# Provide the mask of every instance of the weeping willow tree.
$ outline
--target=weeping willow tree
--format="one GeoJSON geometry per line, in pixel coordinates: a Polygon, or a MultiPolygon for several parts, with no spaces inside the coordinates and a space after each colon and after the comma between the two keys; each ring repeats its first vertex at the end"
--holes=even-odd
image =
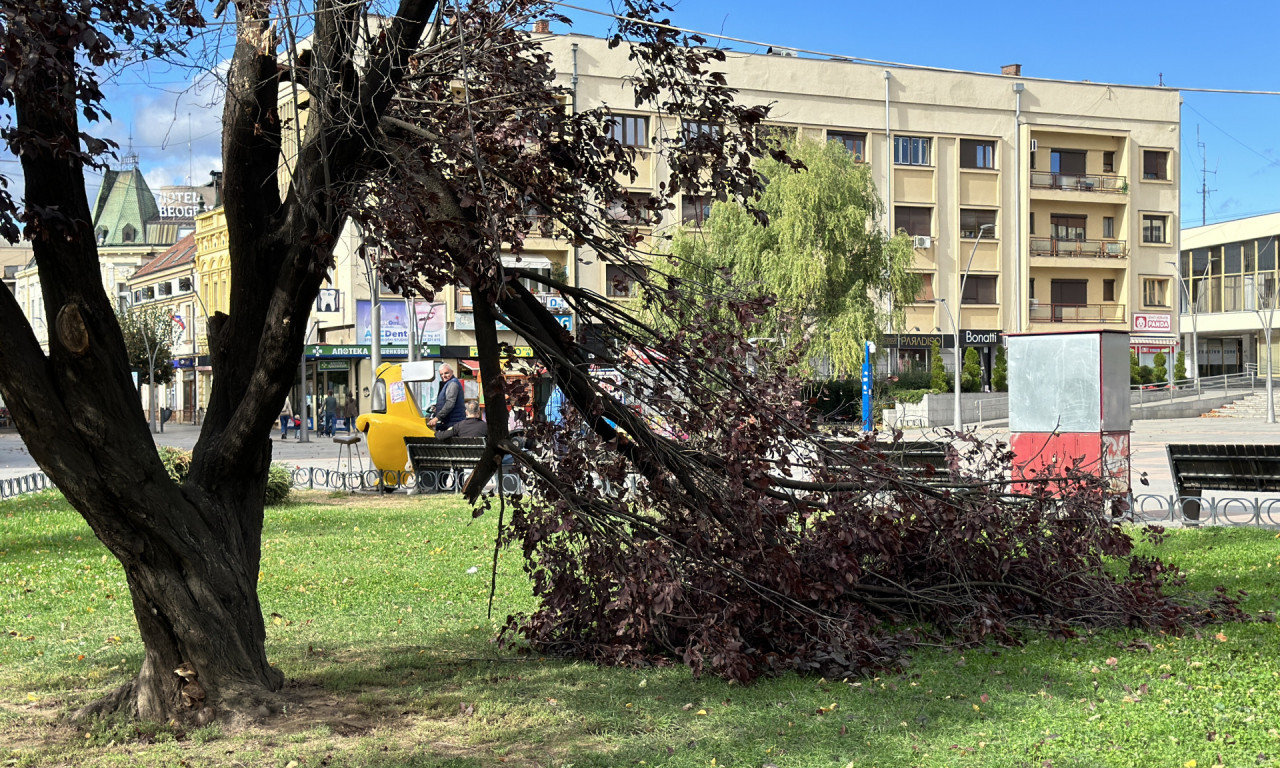
{"type": "Polygon", "coordinates": [[[845,375],[861,366],[865,341],[902,322],[902,304],[912,301],[919,289],[919,278],[909,271],[913,255],[909,236],[901,233],[889,238],[882,227],[885,209],[878,196],[868,166],[858,162],[841,144],[801,140],[786,145],[787,154],[806,166],[798,171],[768,156],[757,161],[756,169],[767,185],[756,205],[768,218],[768,226],[760,226],[758,214],[734,202],[716,202],[701,229],[681,229],[673,235],[668,254],[656,266],[668,279],[705,284],[715,294],[762,293],[773,297],[771,312],[748,321],[747,336],[772,339],[809,364],[826,359],[834,376],[845,375]]]}

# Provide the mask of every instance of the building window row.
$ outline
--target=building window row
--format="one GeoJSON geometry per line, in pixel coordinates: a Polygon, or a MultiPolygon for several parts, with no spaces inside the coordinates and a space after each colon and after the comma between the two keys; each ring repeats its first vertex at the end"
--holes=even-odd
{"type": "Polygon", "coordinates": [[[893,141],[894,149],[894,164],[901,165],[928,166],[932,165],[931,154],[931,139],[926,137],[895,136],[893,141]]]}

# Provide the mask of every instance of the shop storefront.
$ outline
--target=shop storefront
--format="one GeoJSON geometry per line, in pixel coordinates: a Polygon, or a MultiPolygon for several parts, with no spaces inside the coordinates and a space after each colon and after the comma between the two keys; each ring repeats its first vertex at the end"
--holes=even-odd
{"type": "Polygon", "coordinates": [[[954,348],[954,336],[950,334],[936,334],[912,333],[910,334],[888,334],[883,337],[880,348],[886,351],[887,371],[881,371],[896,375],[910,371],[928,371],[931,364],[929,357],[931,348],[935,343],[943,353],[954,348]]]}

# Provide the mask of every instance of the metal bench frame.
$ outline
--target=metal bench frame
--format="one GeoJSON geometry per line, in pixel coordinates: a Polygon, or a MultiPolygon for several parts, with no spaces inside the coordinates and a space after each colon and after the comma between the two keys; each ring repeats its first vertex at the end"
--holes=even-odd
{"type": "Polygon", "coordinates": [[[1170,444],[1166,447],[1176,498],[1180,500],[1184,516],[1191,521],[1199,521],[1201,501],[1203,491],[1228,491],[1258,493],[1280,493],[1280,444],[1170,444]]]}

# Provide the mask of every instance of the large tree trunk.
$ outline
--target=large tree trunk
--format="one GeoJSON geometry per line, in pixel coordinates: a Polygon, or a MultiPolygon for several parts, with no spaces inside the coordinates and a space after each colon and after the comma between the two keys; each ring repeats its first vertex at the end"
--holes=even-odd
{"type": "MultiPolygon", "coordinates": [[[[276,710],[274,693],[282,687],[283,673],[269,665],[265,653],[265,629],[256,589],[259,575],[262,482],[248,481],[238,502],[206,499],[197,505],[179,493],[146,493],[146,515],[154,523],[153,531],[120,547],[114,542],[107,544],[124,567],[146,653],[138,677],[107,698],[82,710],[81,715],[117,708],[149,720],[190,719],[201,721],[226,713],[264,715],[276,710]],[[194,672],[199,689],[190,688],[187,680],[175,672],[184,665],[194,672]],[[209,529],[208,521],[240,521],[241,525],[222,526],[221,536],[209,529]],[[205,698],[189,695],[198,690],[205,698]]],[[[89,520],[97,513],[91,510],[85,516],[89,520]]]]}

